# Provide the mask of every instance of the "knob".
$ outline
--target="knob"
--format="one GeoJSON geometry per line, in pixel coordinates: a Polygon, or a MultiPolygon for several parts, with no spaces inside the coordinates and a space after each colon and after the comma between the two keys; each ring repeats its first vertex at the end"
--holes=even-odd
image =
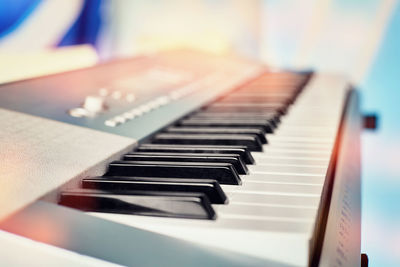
{"type": "Polygon", "coordinates": [[[83,108],[87,110],[88,112],[93,113],[98,113],[105,110],[106,106],[105,105],[105,99],[99,96],[87,96],[84,101],[83,108]]]}

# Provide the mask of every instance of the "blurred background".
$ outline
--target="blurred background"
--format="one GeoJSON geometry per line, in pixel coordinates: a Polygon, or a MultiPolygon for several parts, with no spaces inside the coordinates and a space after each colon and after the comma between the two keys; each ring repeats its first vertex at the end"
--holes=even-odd
{"type": "Polygon", "coordinates": [[[345,73],[362,93],[362,107],[365,112],[376,111],[379,115],[379,123],[377,131],[363,133],[362,176],[362,251],[369,255],[371,266],[400,266],[400,167],[399,108],[400,94],[400,2],[396,0],[207,0],[112,0],[0,0],[0,82],[2,82],[95,64],[100,61],[158,51],[166,49],[187,47],[219,54],[233,53],[261,60],[272,66],[287,68],[302,68],[345,73]],[[26,69],[27,74],[21,78],[22,69],[26,69]]]}

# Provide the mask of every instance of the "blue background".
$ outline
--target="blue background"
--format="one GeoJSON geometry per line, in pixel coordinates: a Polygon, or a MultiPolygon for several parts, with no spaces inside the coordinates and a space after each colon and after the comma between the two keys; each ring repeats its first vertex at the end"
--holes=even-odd
{"type": "Polygon", "coordinates": [[[362,161],[362,250],[368,254],[370,259],[370,266],[400,266],[400,151],[400,140],[399,136],[400,124],[399,116],[400,112],[400,2],[396,7],[375,61],[366,80],[360,86],[363,98],[363,110],[368,111],[378,111],[380,118],[379,130],[375,132],[365,132],[362,137],[363,146],[362,161]]]}

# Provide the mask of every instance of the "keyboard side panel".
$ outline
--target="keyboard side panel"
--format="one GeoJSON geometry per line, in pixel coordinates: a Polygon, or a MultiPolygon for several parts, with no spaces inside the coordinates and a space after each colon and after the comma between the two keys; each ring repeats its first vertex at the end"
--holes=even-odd
{"type": "Polygon", "coordinates": [[[133,139],[119,136],[42,118],[0,108],[0,142],[1,146],[0,153],[0,220],[71,180],[76,182],[84,177],[103,174],[106,164],[122,154],[132,149],[137,142],[133,139]]]}
{"type": "MultiPolygon", "coordinates": [[[[352,90],[349,96],[347,110],[342,127],[342,132],[338,149],[338,154],[334,173],[333,186],[326,226],[325,233],[320,255],[319,266],[360,266],[361,226],[361,193],[360,170],[360,143],[361,117],[359,107],[359,97],[357,91],[352,90]]],[[[311,262],[314,266],[317,262],[311,262]]]]}

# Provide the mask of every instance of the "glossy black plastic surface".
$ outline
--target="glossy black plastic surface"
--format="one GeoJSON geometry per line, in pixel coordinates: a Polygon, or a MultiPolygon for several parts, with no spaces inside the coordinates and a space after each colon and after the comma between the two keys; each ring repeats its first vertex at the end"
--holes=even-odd
{"type": "Polygon", "coordinates": [[[262,144],[256,135],[232,134],[183,134],[165,133],[161,133],[163,134],[158,134],[153,138],[152,143],[159,144],[176,144],[199,145],[238,145],[245,146],[251,151],[262,151],[262,144]]]}
{"type": "Polygon", "coordinates": [[[237,154],[206,154],[208,155],[194,154],[170,153],[171,154],[163,153],[157,153],[136,152],[130,153],[124,156],[123,160],[132,161],[163,161],[186,162],[214,162],[231,163],[239,174],[247,174],[248,170],[245,164],[237,154]]]}
{"type": "Polygon", "coordinates": [[[79,209],[84,211],[118,213],[136,215],[156,216],[165,217],[197,219],[215,219],[216,215],[208,199],[204,194],[194,193],[168,192],[140,191],[121,191],[117,193],[110,193],[105,191],[85,189],[70,191],[65,191],[61,194],[59,204],[73,208],[79,209]]]}
{"type": "MultiPolygon", "coordinates": [[[[267,138],[266,140],[265,134],[262,129],[252,128],[238,128],[234,127],[230,128],[229,127],[225,128],[207,127],[170,127],[165,130],[165,132],[179,134],[233,134],[256,135],[263,144],[267,144],[267,138]]],[[[222,117],[218,117],[219,119],[223,119],[222,117]]],[[[227,117],[224,119],[228,119],[227,117]]]]}
{"type": "Polygon", "coordinates": [[[226,119],[198,119],[192,118],[194,119],[185,119],[178,122],[177,125],[185,126],[190,127],[227,127],[250,128],[255,128],[260,129],[264,131],[264,133],[272,133],[274,127],[270,123],[269,119],[238,119],[240,118],[226,119]]]}
{"type": "Polygon", "coordinates": [[[111,163],[110,162],[106,176],[132,176],[176,178],[212,179],[216,180],[222,184],[226,184],[237,185],[241,184],[241,180],[233,165],[229,163],[214,163],[176,162],[168,162],[146,161],[115,161],[111,163]]]}
{"type": "Polygon", "coordinates": [[[173,178],[155,178],[135,177],[96,177],[92,178],[83,179],[82,184],[82,188],[104,190],[110,192],[128,191],[132,190],[137,191],[146,191],[169,192],[192,192],[205,194],[213,204],[226,204],[228,201],[227,197],[216,180],[209,180],[173,178]]]}
{"type": "Polygon", "coordinates": [[[239,154],[244,162],[247,164],[254,164],[255,161],[247,147],[243,146],[217,146],[195,145],[175,145],[153,144],[143,144],[138,147],[135,151],[142,152],[161,152],[184,153],[204,153],[227,154],[239,154]]]}

